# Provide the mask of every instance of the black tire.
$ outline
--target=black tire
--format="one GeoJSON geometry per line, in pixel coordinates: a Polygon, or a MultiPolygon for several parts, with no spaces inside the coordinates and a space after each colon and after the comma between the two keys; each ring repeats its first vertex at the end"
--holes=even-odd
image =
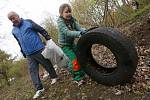
{"type": "Polygon", "coordinates": [[[77,44],[77,57],[80,64],[83,69],[91,78],[99,83],[106,85],[111,85],[111,86],[115,85],[122,84],[129,82],[133,76],[136,70],[138,59],[137,52],[133,44],[128,39],[121,35],[123,33],[121,33],[116,30],[112,28],[106,28],[100,27],[102,28],[97,28],[89,31],[80,38],[77,44]],[[97,63],[94,59],[91,53],[91,48],[93,44],[101,44],[107,47],[114,55],[116,60],[117,66],[118,67],[112,68],[105,68],[97,63]],[[101,70],[106,70],[107,72],[105,73],[101,70]]]}

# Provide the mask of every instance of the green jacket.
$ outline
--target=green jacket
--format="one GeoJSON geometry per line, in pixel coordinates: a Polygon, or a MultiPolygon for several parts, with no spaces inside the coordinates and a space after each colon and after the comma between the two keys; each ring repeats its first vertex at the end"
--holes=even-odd
{"type": "Polygon", "coordinates": [[[80,33],[85,31],[85,29],[81,28],[79,24],[76,20],[77,19],[73,18],[72,19],[71,28],[72,26],[71,31],[69,28],[67,24],[66,24],[64,19],[60,17],[59,17],[57,21],[58,29],[58,43],[65,46],[66,45],[73,45],[74,41],[74,39],[80,36],[80,33]]]}

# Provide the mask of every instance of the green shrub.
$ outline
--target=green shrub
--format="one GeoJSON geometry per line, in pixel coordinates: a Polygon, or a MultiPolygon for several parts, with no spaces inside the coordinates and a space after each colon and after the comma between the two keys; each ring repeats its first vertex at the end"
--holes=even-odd
{"type": "Polygon", "coordinates": [[[26,76],[28,72],[27,71],[28,69],[26,61],[22,59],[22,60],[17,61],[13,62],[10,68],[9,69],[9,76],[14,77],[19,77],[26,76]]]}

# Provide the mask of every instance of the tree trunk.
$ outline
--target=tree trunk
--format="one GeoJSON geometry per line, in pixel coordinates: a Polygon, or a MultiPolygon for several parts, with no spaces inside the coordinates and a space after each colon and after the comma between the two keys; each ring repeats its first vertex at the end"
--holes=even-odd
{"type": "Polygon", "coordinates": [[[107,25],[107,19],[108,7],[108,0],[105,1],[105,6],[103,19],[104,25],[108,26],[107,25]]]}
{"type": "Polygon", "coordinates": [[[126,0],[122,0],[123,5],[126,5],[126,0]]]}

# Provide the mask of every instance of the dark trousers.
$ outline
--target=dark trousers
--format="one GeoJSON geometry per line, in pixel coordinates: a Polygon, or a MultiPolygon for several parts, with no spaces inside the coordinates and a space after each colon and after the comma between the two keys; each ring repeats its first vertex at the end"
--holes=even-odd
{"type": "Polygon", "coordinates": [[[57,75],[54,68],[53,67],[51,63],[48,59],[45,59],[41,53],[41,51],[37,53],[29,56],[27,56],[27,60],[29,65],[29,69],[31,78],[36,89],[37,90],[39,90],[43,88],[40,78],[39,73],[39,64],[41,64],[49,74],[51,78],[57,78],[57,75]]]}

